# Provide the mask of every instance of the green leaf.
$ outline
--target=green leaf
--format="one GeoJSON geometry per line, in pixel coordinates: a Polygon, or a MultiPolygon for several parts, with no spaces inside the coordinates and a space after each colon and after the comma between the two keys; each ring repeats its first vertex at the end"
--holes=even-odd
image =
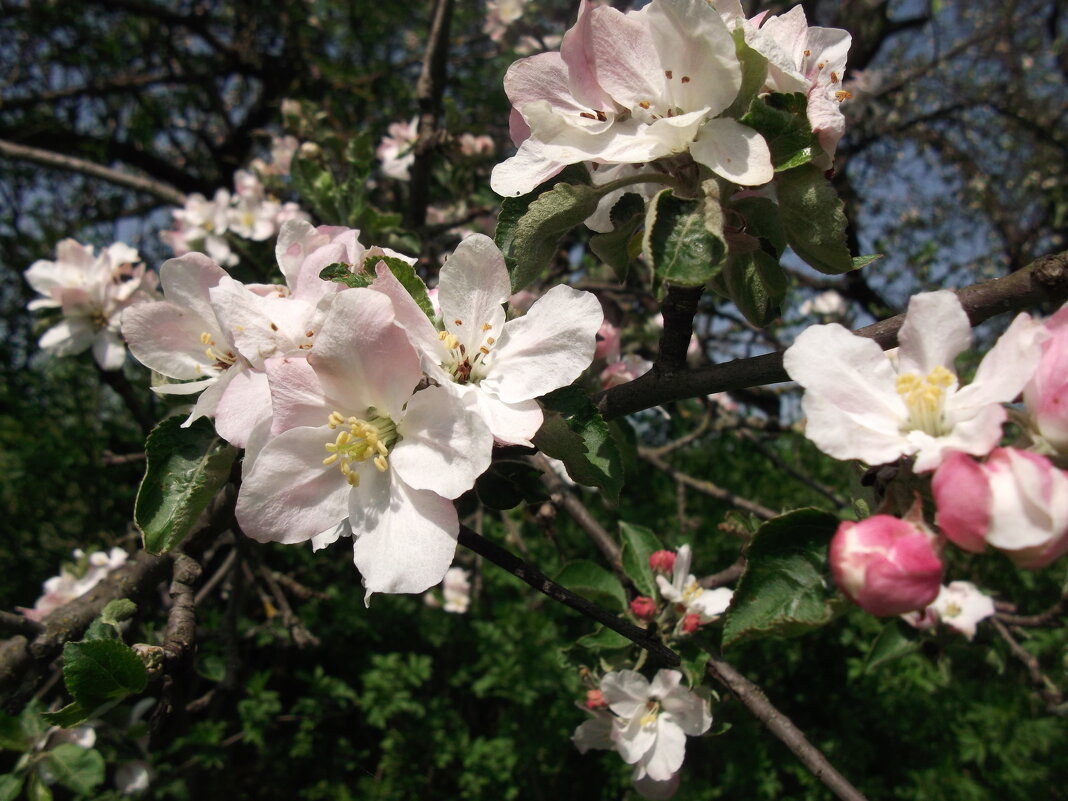
{"type": "Polygon", "coordinates": [[[543,483],[541,471],[526,461],[514,459],[495,459],[487,470],[475,481],[475,490],[483,504],[492,509],[504,510],[513,508],[522,503],[537,503],[548,499],[548,493],[543,483]]]}
{"type": "Polygon", "coordinates": [[[740,25],[733,33],[737,56],[742,68],[741,75],[742,79],[739,91],[731,106],[720,115],[726,117],[739,118],[744,114],[765,84],[768,70],[768,60],[745,42],[744,33],[740,25]]]}
{"type": "Polygon", "coordinates": [[[322,280],[340,283],[351,288],[359,288],[369,286],[375,277],[364,272],[353,272],[353,266],[342,262],[337,262],[329,265],[321,270],[319,276],[322,280]]]}
{"type": "Polygon", "coordinates": [[[363,271],[373,279],[375,275],[375,268],[379,262],[384,263],[389,270],[414,299],[421,309],[430,319],[434,318],[434,310],[429,298],[426,284],[416,272],[414,266],[400,258],[381,255],[371,255],[366,258],[363,265],[363,271]]]}
{"type": "Polygon", "coordinates": [[[590,184],[588,171],[582,165],[571,165],[549,181],[522,197],[504,199],[494,235],[495,242],[504,255],[511,277],[513,292],[523,288],[538,278],[554,257],[559,240],[565,232],[581,223],[596,210],[599,194],[590,184]]]}
{"type": "Polygon", "coordinates": [[[301,197],[303,206],[314,211],[319,219],[339,223],[346,219],[339,205],[339,192],[333,176],[330,171],[310,158],[304,157],[299,150],[293,156],[290,167],[290,176],[294,187],[301,197]]]}
{"type": "Polygon", "coordinates": [[[647,207],[643,240],[643,252],[657,280],[684,286],[702,286],[720,270],[726,247],[722,232],[722,213],[717,196],[708,196],[697,199],[676,198],[669,188],[658,193],[649,203],[647,207]]]}
{"type": "Polygon", "coordinates": [[[681,667],[684,674],[691,689],[698,686],[702,683],[705,674],[707,663],[709,659],[709,654],[703,651],[699,651],[691,658],[682,657],[681,662],[681,667]]]}
{"type": "Polygon", "coordinates": [[[731,199],[730,207],[744,218],[744,232],[756,238],[763,249],[778,260],[787,246],[786,236],[782,226],[778,205],[770,199],[761,197],[746,197],[741,199],[731,199]]]}
{"type": "Polygon", "coordinates": [[[564,567],[555,579],[557,583],[595,603],[607,607],[618,607],[624,611],[627,607],[627,601],[624,589],[618,578],[599,564],[586,560],[578,560],[570,563],[564,567]]]}
{"type": "Polygon", "coordinates": [[[750,323],[759,328],[768,325],[779,316],[788,286],[786,275],[776,259],[761,250],[741,253],[732,253],[728,257],[722,273],[722,288],[750,323]]]}
{"type": "Polygon", "coordinates": [[[610,428],[585,392],[576,387],[564,387],[540,398],[546,412],[544,423],[531,441],[546,455],[563,461],[569,476],[579,484],[599,487],[613,500],[618,498],[623,482],[622,456],[610,428]]]}
{"type": "Polygon", "coordinates": [[[21,793],[24,781],[24,774],[4,774],[0,776],[0,801],[15,801],[21,793]]]}
{"type": "Polygon", "coordinates": [[[881,666],[919,650],[921,646],[921,641],[917,635],[916,630],[899,620],[895,619],[887,623],[873,641],[865,659],[863,670],[864,675],[870,673],[881,666]]]}
{"type": "Polygon", "coordinates": [[[825,274],[842,274],[868,263],[879,256],[867,256],[856,260],[851,256],[846,243],[846,220],[843,210],[843,204],[828,181],[816,167],[809,164],[781,172],[776,179],[777,194],[784,231],[788,242],[798,256],[815,269],[825,274]]]}
{"type": "Polygon", "coordinates": [[[96,749],[86,749],[70,743],[63,743],[44,754],[44,764],[60,784],[78,794],[86,796],[90,795],[104,781],[105,765],[102,755],[96,749]]]}
{"type": "Polygon", "coordinates": [[[624,571],[634,584],[640,594],[649,597],[656,597],[657,587],[654,573],[649,563],[649,556],[654,552],[665,548],[650,529],[620,521],[619,525],[622,539],[621,563],[624,571]]]}
{"type": "Polygon", "coordinates": [[[615,651],[630,647],[633,643],[622,635],[608,628],[598,625],[594,632],[583,636],[577,640],[576,644],[584,648],[595,651],[615,651]]]}
{"type": "Polygon", "coordinates": [[[228,479],[237,451],[217,436],[211,423],[203,417],[185,429],[179,416],[163,420],[149,435],[146,444],[147,468],[135,501],[135,522],[143,537],[145,549],[152,554],[166,553],[181,543],[194,526],[200,514],[228,479]]]}
{"type": "Polygon", "coordinates": [[[739,121],[758,131],[764,138],[768,145],[776,172],[793,168],[809,162],[818,150],[818,138],[813,132],[807,116],[807,97],[800,93],[789,94],[773,93],[767,96],[754,98],[746,114],[739,121]]]}
{"type": "Polygon", "coordinates": [[[590,248],[599,259],[611,267],[620,281],[625,280],[631,262],[640,250],[640,240],[635,235],[645,219],[645,202],[641,195],[628,191],[613,206],[610,215],[614,227],[613,231],[592,235],[589,241],[590,248]]]}
{"type": "Polygon", "coordinates": [[[77,702],[90,711],[108,701],[143,691],[147,681],[147,673],[140,657],[130,648],[121,642],[113,640],[97,640],[85,642],[68,642],[63,649],[64,680],[68,690],[77,702]]]}
{"type": "Polygon", "coordinates": [[[105,606],[100,615],[100,620],[105,623],[112,625],[117,625],[133,617],[137,610],[137,605],[132,601],[125,598],[112,600],[105,606]]]}
{"type": "Polygon", "coordinates": [[[747,552],[747,564],[725,618],[723,647],[745,640],[752,640],[773,635],[784,637],[796,636],[828,623],[837,613],[837,591],[827,574],[827,551],[829,543],[838,526],[838,518],[829,513],[813,509],[803,509],[788,513],[763,524],[754,537],[747,552]]]}
{"type": "Polygon", "coordinates": [[[30,742],[19,719],[0,712],[0,749],[22,752],[28,750],[30,742]]]}
{"type": "Polygon", "coordinates": [[[39,774],[31,774],[27,790],[27,795],[28,801],[52,801],[53,795],[51,788],[41,778],[39,774]]]}
{"type": "Polygon", "coordinates": [[[87,720],[94,710],[93,708],[87,709],[75,701],[54,712],[48,712],[42,713],[42,716],[49,724],[65,728],[69,728],[80,724],[87,720]]]}

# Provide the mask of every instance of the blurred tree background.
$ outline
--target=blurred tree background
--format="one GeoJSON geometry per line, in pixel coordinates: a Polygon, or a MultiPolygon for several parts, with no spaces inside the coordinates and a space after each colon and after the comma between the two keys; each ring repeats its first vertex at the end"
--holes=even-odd
{"type": "MultiPolygon", "coordinates": [[[[156,268],[171,252],[158,240],[180,195],[212,194],[285,132],[320,145],[322,162],[340,172],[358,170],[345,157],[420,112],[418,88],[434,3],[82,0],[77,3],[1,0],[0,13],[0,570],[0,610],[32,605],[42,583],[75,548],[139,547],[131,516],[145,434],[126,406],[132,399],[154,420],[164,409],[148,390],[148,372],[129,361],[122,378],[105,378],[88,357],[58,360],[40,352],[23,271],[67,236],[99,247],[125,240],[156,268]]],[[[627,767],[613,754],[580,756],[568,738],[585,716],[578,667],[597,658],[572,643],[592,626],[461,548],[457,560],[473,572],[473,605],[466,615],[451,615],[417,597],[376,596],[369,609],[347,551],[256,545],[224,527],[217,540],[203,544],[197,656],[184,710],[153,734],[122,705],[98,724],[98,747],[112,766],[147,757],[155,774],[145,797],[164,799],[614,799],[633,796],[627,767]]],[[[915,291],[966,285],[1019,270],[1039,256],[1064,249],[1068,230],[1068,4],[1062,1],[812,0],[803,4],[811,24],[847,28],[853,37],[844,109],[849,123],[833,179],[846,200],[854,252],[886,254],[870,268],[831,280],[793,261],[795,284],[780,320],[761,332],[740,324],[736,309],[706,295],[698,317],[699,361],[779,350],[813,317],[801,304],[832,288],[848,301],[847,319],[858,326],[900,311],[915,291]]],[[[973,643],[947,635],[883,666],[870,657],[882,624],[857,611],[806,637],[741,645],[727,654],[872,799],[1023,799],[1068,797],[1064,707],[1051,704],[1011,646],[984,627],[973,643]]],[[[614,535],[619,520],[649,526],[670,546],[693,543],[699,576],[733,566],[753,520],[740,499],[774,511],[812,505],[848,516],[861,479],[819,454],[791,427],[797,403],[775,387],[739,393],[726,404],[700,398],[629,418],[642,443],[619,505],[552,481],[543,499],[503,513],[465,499],[468,524],[554,575],[566,562],[599,554],[572,512],[577,504],[614,535]]],[[[427,277],[459,239],[456,225],[491,226],[499,200],[488,188],[488,169],[510,151],[502,75],[515,57],[554,48],[577,12],[574,0],[528,0],[519,19],[494,30],[481,0],[452,7],[443,108],[425,183],[358,174],[368,201],[358,217],[363,239],[416,254],[427,277]],[[459,156],[461,133],[489,134],[498,153],[475,163],[459,156]]],[[[680,799],[823,799],[830,794],[731,697],[713,705],[715,735],[689,741],[680,799]]],[[[599,293],[615,320],[628,325],[627,351],[655,353],[655,298],[634,277],[621,285],[587,253],[579,232],[560,251],[557,273],[599,293]]],[[[1025,596],[1051,606],[1061,594],[1063,564],[1023,577],[1003,564],[956,553],[952,575],[974,581],[1008,603],[1025,596]]],[[[1068,645],[1063,628],[1028,630],[1020,645],[1063,687],[1068,645]]],[[[271,243],[248,243],[239,270],[265,274],[274,263],[271,243]]],[[[130,640],[149,642],[160,625],[150,614],[130,640]]],[[[165,598],[154,593],[144,604],[159,613],[165,598]]],[[[784,11],[792,3],[769,3],[755,10],[784,11]]],[[[115,797],[109,781],[91,797],[115,797]]],[[[39,702],[54,698],[56,674],[39,702]]],[[[318,216],[316,224],[354,224],[318,216]]]]}

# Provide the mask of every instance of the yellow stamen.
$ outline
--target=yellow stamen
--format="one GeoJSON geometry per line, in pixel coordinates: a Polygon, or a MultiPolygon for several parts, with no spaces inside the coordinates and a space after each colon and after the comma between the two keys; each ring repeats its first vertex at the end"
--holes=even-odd
{"type": "Polygon", "coordinates": [[[956,376],[944,366],[937,366],[923,379],[914,373],[905,373],[898,376],[895,389],[905,402],[909,415],[905,430],[921,430],[933,436],[945,435],[944,405],[947,391],[956,381],[956,376]]]}
{"type": "Polygon", "coordinates": [[[329,454],[322,463],[327,466],[335,464],[351,486],[359,486],[360,477],[354,464],[370,460],[379,472],[387,472],[389,465],[387,457],[391,446],[398,440],[395,423],[388,417],[378,416],[372,408],[368,411],[369,421],[352,416],[346,418],[335,410],[328,417],[328,424],[331,429],[341,428],[334,441],[325,443],[324,448],[329,454]]]}

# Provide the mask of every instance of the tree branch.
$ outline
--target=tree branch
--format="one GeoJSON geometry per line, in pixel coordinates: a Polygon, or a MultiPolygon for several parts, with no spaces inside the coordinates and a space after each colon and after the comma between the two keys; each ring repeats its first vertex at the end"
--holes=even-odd
{"type": "Polygon", "coordinates": [[[424,56],[421,72],[416,87],[416,92],[420,113],[417,142],[414,150],[415,158],[410,171],[409,215],[412,224],[419,228],[425,223],[427,207],[429,203],[429,187],[433,156],[438,137],[437,123],[446,80],[449,32],[453,5],[453,0],[436,0],[427,49],[424,56]]]}
{"type": "Polygon", "coordinates": [[[710,677],[729,689],[764,726],[791,750],[808,770],[842,801],[866,801],[865,797],[840,773],[834,768],[820,750],[811,744],[800,729],[771,703],[759,687],[741,674],[718,655],[707,649],[709,656],[707,671],[710,677]]]}
{"type": "Polygon", "coordinates": [[[639,456],[675,480],[681,483],[718,500],[731,504],[737,508],[750,513],[764,520],[769,520],[777,516],[773,510],[735,494],[708,481],[695,478],[678,470],[659,457],[653,450],[639,446],[638,451],[639,456]]]}
{"type": "Polygon", "coordinates": [[[574,593],[549,579],[540,572],[505,549],[485,539],[466,526],[461,525],[458,538],[459,543],[515,576],[546,596],[575,610],[587,617],[616,632],[650,653],[652,657],[669,667],[677,667],[680,663],[679,655],[670,650],[650,630],[638,627],[622,619],[613,613],[574,593]]]}
{"type": "Polygon", "coordinates": [[[10,159],[27,161],[58,169],[76,172],[114,184],[149,194],[167,203],[182,206],[185,202],[185,195],[176,189],[158,180],[117,170],[82,159],[0,139],[0,154],[10,159]]]}
{"type": "MultiPolygon", "coordinates": [[[[670,402],[714,393],[788,381],[789,377],[782,368],[782,353],[773,353],[682,372],[664,374],[654,370],[628,383],[598,393],[592,398],[606,419],[622,416],[670,402]]],[[[1011,275],[961,289],[957,294],[973,326],[1001,313],[1028,308],[1051,301],[1058,302],[1068,298],[1068,251],[1053,255],[1044,256],[1011,275]]],[[[857,330],[855,334],[873,339],[885,350],[897,346],[897,336],[906,315],[897,316],[857,330]]]]}

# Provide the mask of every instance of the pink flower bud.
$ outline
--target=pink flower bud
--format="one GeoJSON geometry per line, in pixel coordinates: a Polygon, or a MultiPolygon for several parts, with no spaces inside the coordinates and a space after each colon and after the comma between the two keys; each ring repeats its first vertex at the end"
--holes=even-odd
{"type": "Polygon", "coordinates": [[[603,358],[610,361],[618,359],[620,353],[621,335],[621,330],[606,319],[602,324],[596,334],[596,345],[594,353],[594,359],[603,358]]]}
{"type": "Polygon", "coordinates": [[[963,549],[978,552],[989,545],[1001,550],[1020,567],[1035,568],[1045,566],[1068,551],[1068,472],[1057,469],[1045,456],[1011,448],[996,448],[981,465],[971,457],[958,453],[951,453],[935,473],[932,488],[937,507],[937,522],[945,536],[963,549]]]}
{"type": "Polygon", "coordinates": [[[687,614],[683,619],[681,627],[682,632],[686,634],[692,634],[701,624],[701,615],[694,613],[692,614],[687,614]]]}
{"type": "Polygon", "coordinates": [[[649,597],[643,596],[639,596],[630,601],[630,609],[635,616],[642,620],[651,620],[656,616],[657,608],[655,600],[649,597]]]}
{"type": "Polygon", "coordinates": [[[830,545],[830,563],[835,582],[845,595],[868,612],[877,616],[897,615],[924,608],[938,596],[942,573],[942,563],[937,553],[933,536],[926,528],[888,515],[877,515],[858,523],[844,521],[840,525],[830,545]]]}
{"type": "Polygon", "coordinates": [[[1024,390],[1024,400],[1035,428],[1050,445],[1062,454],[1068,454],[1068,303],[1044,323],[1049,336],[1042,344],[1042,354],[1037,370],[1024,390]]]}
{"type": "Polygon", "coordinates": [[[586,708],[591,710],[600,709],[606,709],[608,705],[601,690],[597,689],[592,689],[587,691],[585,704],[586,708]]]}
{"type": "Polygon", "coordinates": [[[668,550],[658,550],[649,555],[649,561],[650,567],[656,572],[667,574],[672,573],[676,559],[676,552],[668,550]]]}

